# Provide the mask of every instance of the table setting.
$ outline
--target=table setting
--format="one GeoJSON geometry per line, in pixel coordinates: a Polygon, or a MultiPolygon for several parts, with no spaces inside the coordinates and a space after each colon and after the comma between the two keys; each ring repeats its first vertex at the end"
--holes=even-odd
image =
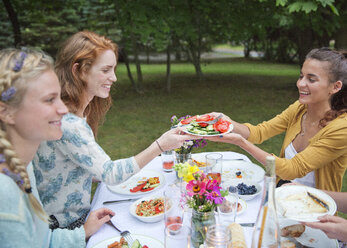
{"type": "MultiPolygon", "coordinates": [[[[139,172],[120,185],[108,186],[102,182],[97,187],[91,206],[91,210],[107,207],[116,213],[109,223],[102,226],[87,242],[87,248],[158,248],[187,247],[200,248],[221,247],[245,248],[253,245],[259,234],[265,233],[261,218],[266,216],[264,209],[269,209],[274,216],[270,236],[281,236],[276,242],[283,247],[315,247],[334,248],[339,246],[337,240],[331,240],[322,231],[303,226],[299,221],[317,221],[317,217],[326,214],[336,214],[336,205],[334,200],[320,190],[304,186],[292,185],[275,189],[275,180],[276,176],[272,170],[272,185],[269,192],[268,175],[261,166],[254,163],[245,155],[234,152],[212,152],[192,153],[192,149],[205,146],[207,140],[201,139],[186,141],[180,148],[165,152],[151,161],[139,172]],[[264,206],[270,198],[271,206],[264,206]],[[271,200],[269,193],[273,195],[271,200]]],[[[172,127],[181,126],[187,128],[185,132],[199,136],[212,136],[230,132],[233,128],[232,124],[218,117],[205,116],[187,116],[179,118],[175,116],[171,117],[172,127]]],[[[264,241],[272,241],[268,234],[264,241]]],[[[270,156],[272,162],[274,168],[274,158],[270,156]]]]}

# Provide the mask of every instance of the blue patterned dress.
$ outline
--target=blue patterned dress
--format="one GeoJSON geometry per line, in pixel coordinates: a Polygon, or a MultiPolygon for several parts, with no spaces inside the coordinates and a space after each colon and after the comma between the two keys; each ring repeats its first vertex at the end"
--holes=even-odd
{"type": "Polygon", "coordinates": [[[110,158],[96,142],[92,130],[85,119],[70,113],[64,116],[62,122],[63,137],[57,141],[48,141],[41,144],[33,160],[34,170],[39,194],[41,200],[48,215],[54,215],[59,223],[59,227],[66,227],[90,211],[91,189],[92,179],[93,177],[110,185],[115,185],[120,183],[139,171],[140,169],[135,160],[134,157],[112,161],[110,158]]]}

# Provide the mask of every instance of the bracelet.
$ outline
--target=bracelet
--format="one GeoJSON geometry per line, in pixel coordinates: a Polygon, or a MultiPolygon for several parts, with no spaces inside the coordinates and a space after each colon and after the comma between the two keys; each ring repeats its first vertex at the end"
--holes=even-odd
{"type": "Polygon", "coordinates": [[[164,151],[160,145],[158,141],[159,140],[155,140],[156,143],[161,151],[161,152],[165,152],[164,151]]]}

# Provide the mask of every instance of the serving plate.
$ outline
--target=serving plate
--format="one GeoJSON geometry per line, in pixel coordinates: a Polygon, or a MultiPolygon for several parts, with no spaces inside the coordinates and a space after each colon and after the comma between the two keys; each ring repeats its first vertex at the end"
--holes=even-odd
{"type": "MultiPolygon", "coordinates": [[[[307,222],[314,222],[318,221],[318,217],[328,214],[330,215],[334,215],[337,209],[335,201],[328,195],[324,192],[315,188],[310,187],[306,186],[292,185],[276,188],[275,193],[277,211],[279,215],[285,218],[298,221],[307,222]],[[316,204],[312,205],[314,206],[309,208],[306,199],[307,191],[325,203],[329,207],[323,212],[317,212],[316,204]],[[312,209],[312,212],[309,211],[312,209]]],[[[323,208],[318,205],[318,208],[322,209],[323,208]]]]}
{"type": "Polygon", "coordinates": [[[233,129],[234,128],[233,124],[230,123],[228,130],[225,132],[217,134],[213,134],[207,135],[209,134],[203,134],[205,135],[193,133],[188,130],[187,129],[189,125],[190,124],[185,125],[181,125],[185,127],[182,131],[188,134],[202,137],[210,137],[223,135],[231,132],[233,129]]]}
{"type": "MultiPolygon", "coordinates": [[[[131,235],[133,238],[134,239],[138,239],[140,243],[142,246],[146,245],[151,248],[164,248],[164,244],[160,241],[154,238],[148,236],[135,234],[131,234],[131,235]]],[[[121,237],[120,235],[114,237],[106,239],[100,242],[93,246],[91,247],[94,248],[105,248],[109,245],[116,241],[119,241],[121,237]]]]}
{"type": "Polygon", "coordinates": [[[165,177],[162,173],[158,171],[152,170],[143,169],[136,174],[134,175],[124,182],[120,184],[113,186],[109,186],[108,184],[107,188],[111,191],[118,194],[135,196],[148,194],[156,191],[165,185],[165,177]],[[160,184],[152,190],[144,192],[139,191],[133,193],[129,190],[137,186],[139,181],[143,181],[148,179],[151,177],[159,177],[160,184]]]}

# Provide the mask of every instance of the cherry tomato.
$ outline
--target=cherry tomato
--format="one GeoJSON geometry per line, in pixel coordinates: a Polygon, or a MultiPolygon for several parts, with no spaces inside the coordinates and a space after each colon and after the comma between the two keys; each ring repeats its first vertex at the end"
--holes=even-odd
{"type": "Polygon", "coordinates": [[[142,246],[142,248],[149,248],[147,247],[149,246],[146,245],[142,246]]]}
{"type": "Polygon", "coordinates": [[[202,121],[210,121],[214,119],[211,115],[205,114],[207,115],[203,115],[196,118],[196,120],[197,122],[202,121]]]}
{"type": "Polygon", "coordinates": [[[218,131],[222,133],[226,132],[226,130],[227,132],[231,123],[229,121],[223,120],[219,120],[218,122],[213,125],[214,130],[218,131]]]}

